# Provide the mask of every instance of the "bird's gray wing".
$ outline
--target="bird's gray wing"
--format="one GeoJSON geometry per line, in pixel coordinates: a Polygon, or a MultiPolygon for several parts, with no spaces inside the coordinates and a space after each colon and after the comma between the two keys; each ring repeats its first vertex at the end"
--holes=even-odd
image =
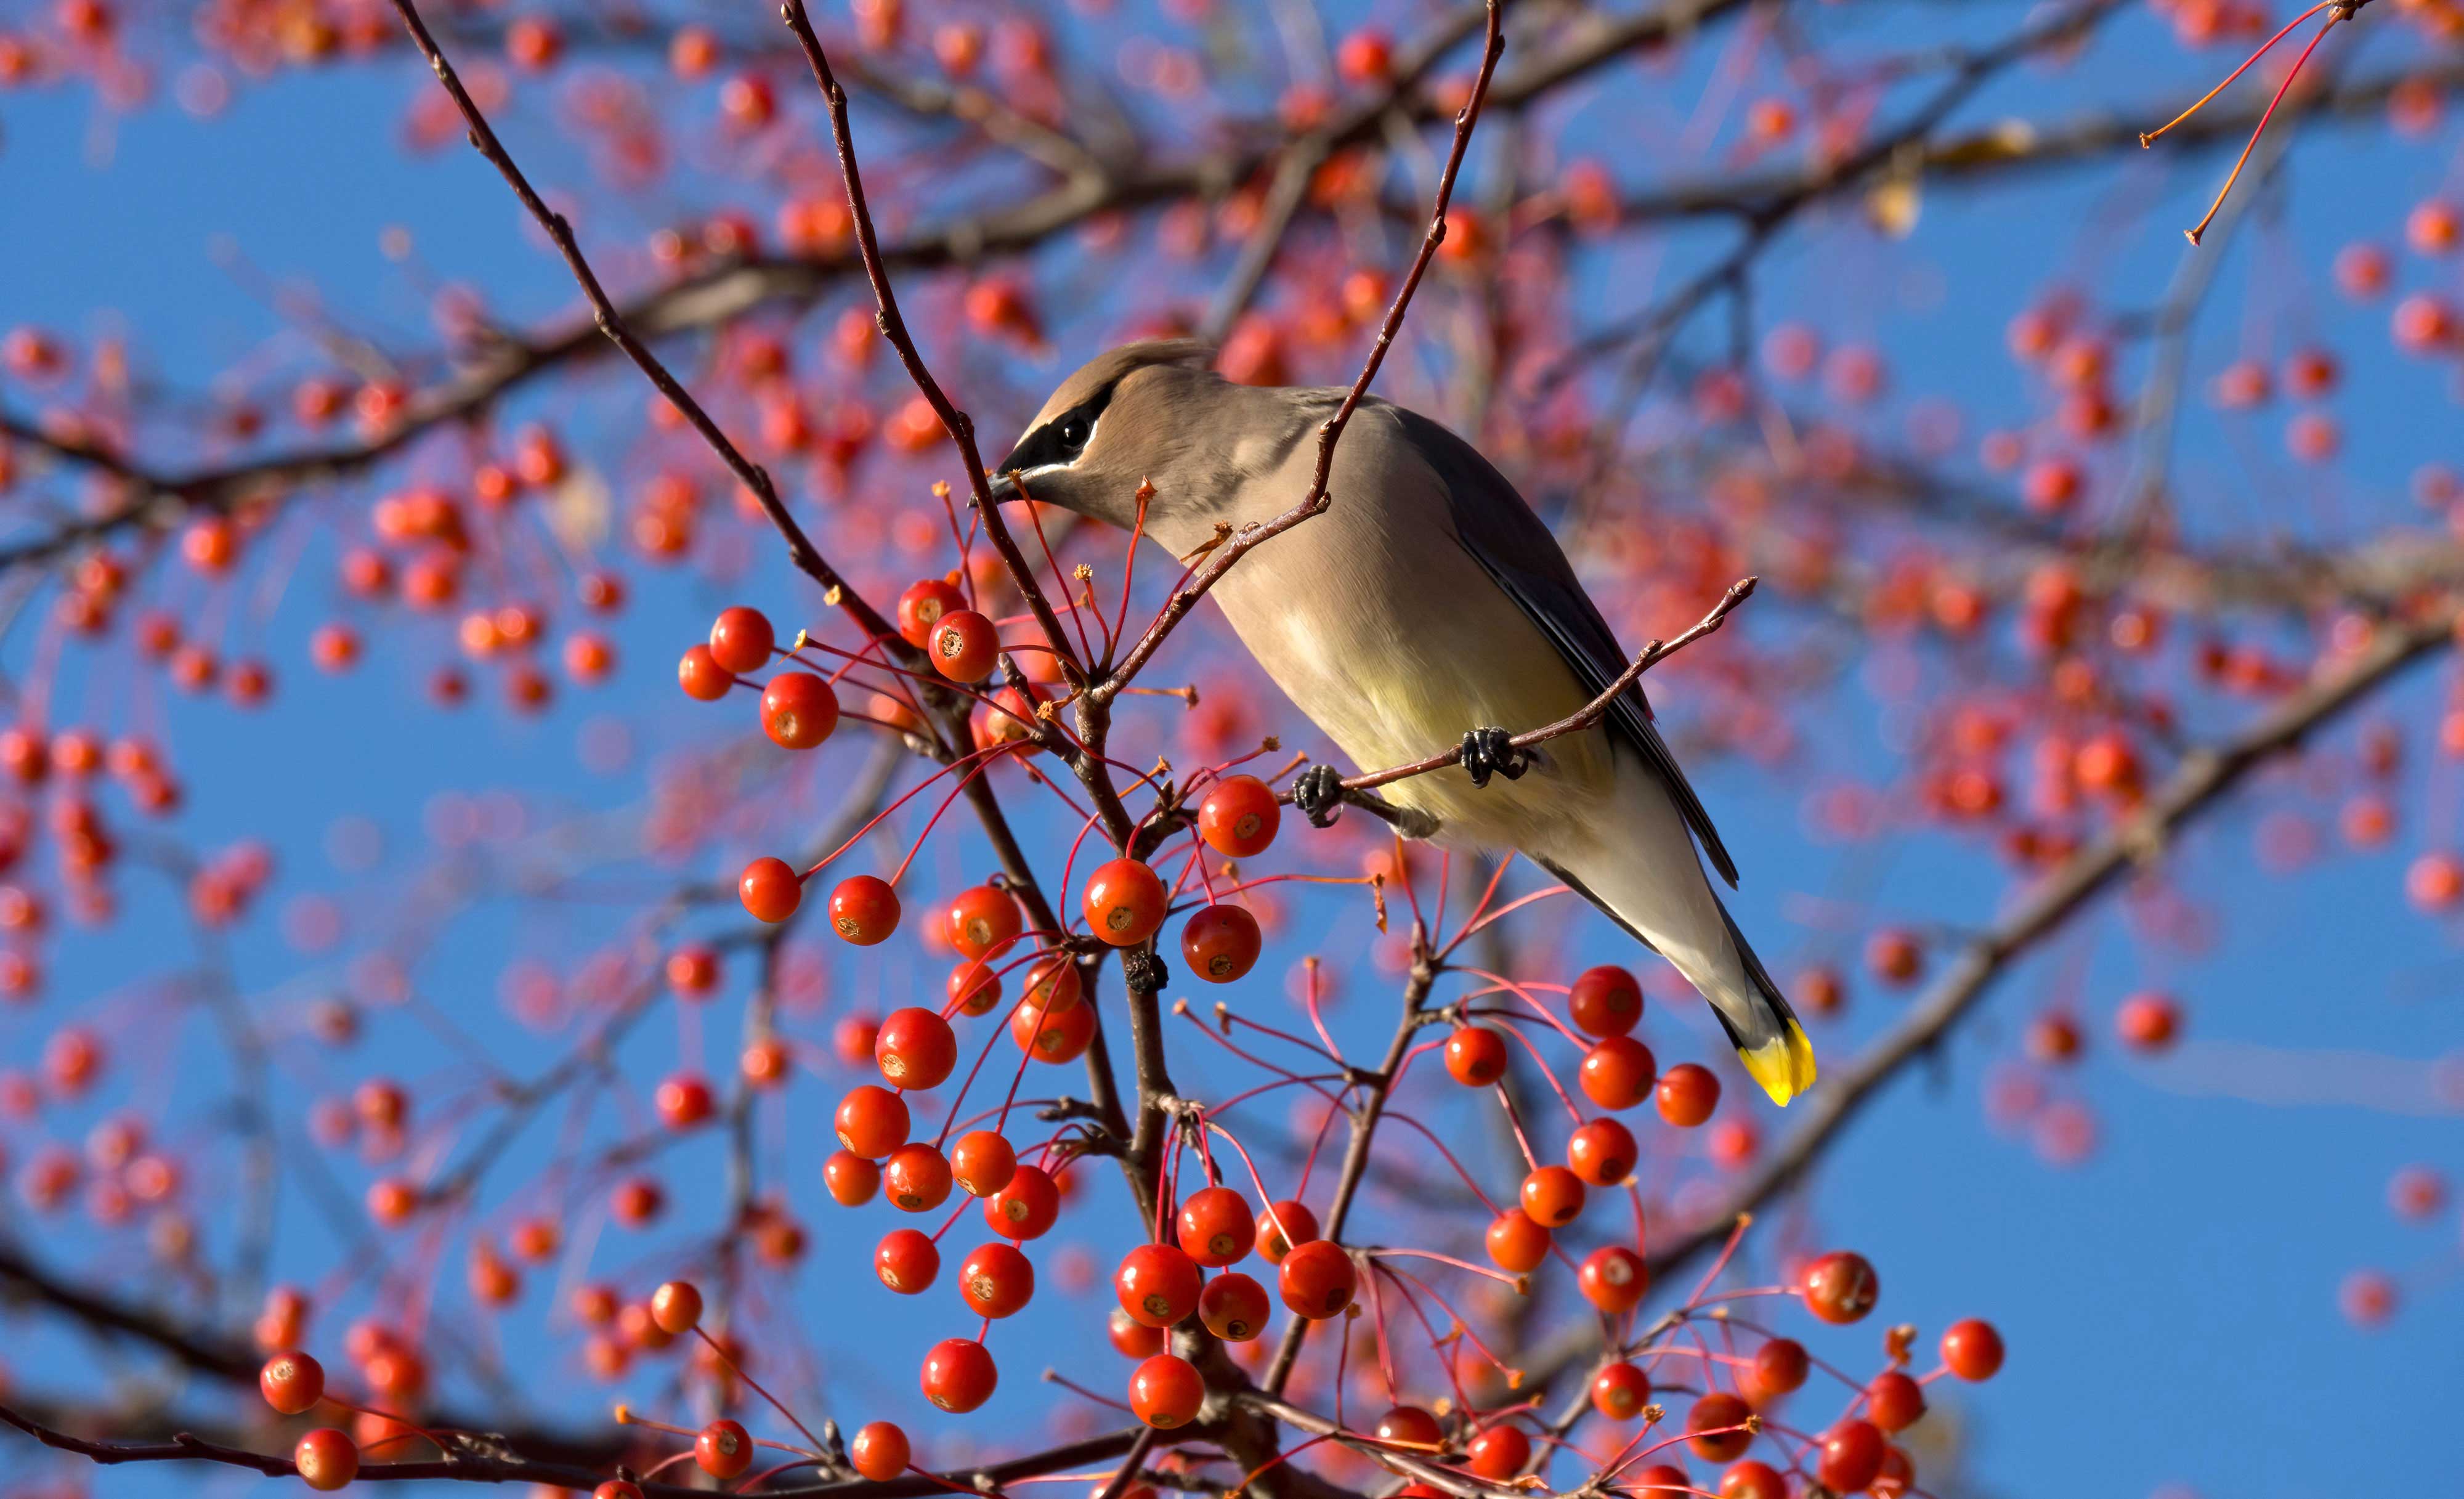
{"type": "MultiPolygon", "coordinates": [[[[1597,695],[1630,665],[1612,630],[1585,591],[1554,537],[1507,480],[1477,450],[1441,424],[1398,407],[1389,407],[1404,434],[1443,485],[1457,538],[1475,561],[1545,632],[1589,694],[1597,695]]],[[[1739,882],[1736,867],[1706,812],[1654,723],[1650,708],[1639,681],[1612,701],[1605,720],[1615,737],[1627,742],[1662,780],[1712,865],[1732,888],[1739,882]]]]}

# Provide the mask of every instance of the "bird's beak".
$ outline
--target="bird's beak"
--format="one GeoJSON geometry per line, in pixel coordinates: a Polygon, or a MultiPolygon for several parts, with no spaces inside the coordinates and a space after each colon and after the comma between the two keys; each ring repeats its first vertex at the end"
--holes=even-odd
{"type": "Polygon", "coordinates": [[[1023,497],[1013,475],[1007,472],[992,475],[989,485],[989,492],[993,501],[997,505],[1014,502],[1023,497]]]}

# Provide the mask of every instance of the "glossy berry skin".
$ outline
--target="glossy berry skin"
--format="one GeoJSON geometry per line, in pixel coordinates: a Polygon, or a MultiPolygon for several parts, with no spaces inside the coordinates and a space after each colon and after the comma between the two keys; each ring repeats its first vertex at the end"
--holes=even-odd
{"type": "Polygon", "coordinates": [[[849,1461],[860,1475],[874,1482],[885,1482],[902,1475],[911,1464],[912,1444],[902,1428],[891,1422],[872,1422],[859,1430],[849,1447],[849,1461]]]}
{"type": "Polygon", "coordinates": [[[1254,1246],[1254,1221],[1243,1197],[1235,1189],[1213,1185],[1193,1194],[1183,1203],[1177,1222],[1177,1240],[1182,1249],[1200,1266],[1212,1268],[1231,1266],[1246,1256],[1254,1246]]]}
{"type": "Polygon", "coordinates": [[[1799,1280],[1799,1289],[1809,1311],[1823,1321],[1842,1325],[1859,1321],[1872,1310],[1879,1296],[1879,1281],[1870,1264],[1860,1256],[1849,1251],[1837,1251],[1821,1256],[1807,1266],[1799,1280]]]}
{"type": "Polygon", "coordinates": [[[1115,1351],[1125,1357],[1143,1359],[1164,1351],[1170,1335],[1165,1330],[1145,1326],[1130,1316],[1127,1312],[1114,1307],[1108,1315],[1108,1336],[1115,1351]]]}
{"type": "Polygon", "coordinates": [[[1506,1071],[1510,1058],[1504,1035],[1492,1027],[1465,1024],[1453,1029],[1442,1051],[1447,1072],[1458,1082],[1468,1087],[1485,1087],[1495,1083],[1506,1071]]]}
{"type": "Polygon", "coordinates": [[[1523,1211],[1541,1226],[1552,1229],[1564,1226],[1579,1215],[1586,1199],[1585,1183],[1571,1169],[1557,1166],[1543,1166],[1529,1173],[1521,1183],[1519,1198],[1523,1211]]]}
{"type": "Polygon", "coordinates": [[[1233,1271],[1210,1277],[1201,1292],[1199,1311],[1201,1321],[1212,1334],[1227,1342],[1245,1342],[1261,1334],[1272,1311],[1264,1286],[1248,1274],[1233,1271]]]}
{"type": "Polygon", "coordinates": [[[1590,1186],[1613,1187],[1621,1183],[1631,1175],[1639,1155],[1632,1134],[1617,1120],[1603,1118],[1585,1123],[1571,1134],[1567,1149],[1568,1168],[1590,1186]]]}
{"type": "Polygon", "coordinates": [[[1810,1373],[1810,1358],[1804,1346],[1793,1339],[1774,1338],[1765,1342],[1756,1352],[1753,1363],[1753,1378],[1758,1390],[1771,1395],[1788,1394],[1803,1386],[1810,1373]]]}
{"type": "Polygon", "coordinates": [[[1090,1045],[1096,1025],[1093,1007],[1081,1003],[1063,1010],[1042,1009],[1022,1003],[1011,1014],[1009,1028],[1013,1041],[1040,1062],[1058,1065],[1075,1061],[1090,1045]]]}
{"type": "Polygon", "coordinates": [[[843,1148],[859,1157],[879,1161],[907,1142],[911,1125],[909,1110],[903,1098],[886,1089],[867,1084],[851,1090],[840,1102],[835,1116],[836,1135],[843,1148]]]}
{"type": "Polygon", "coordinates": [[[1313,1214],[1305,1204],[1293,1200],[1280,1200],[1259,1214],[1255,1225],[1254,1245],[1258,1253],[1269,1263],[1279,1265],[1287,1257],[1295,1244],[1305,1244],[1320,1237],[1320,1226],[1313,1214]]]}
{"type": "Polygon", "coordinates": [[[752,1439],[740,1423],[728,1420],[718,1420],[704,1427],[696,1437],[693,1449],[695,1462],[705,1472],[722,1480],[737,1478],[749,1469],[756,1451],[752,1439]]]}
{"type": "Polygon", "coordinates": [[[997,629],[988,617],[969,608],[945,613],[934,628],[925,649],[936,671],[955,683],[980,682],[994,671],[1001,648],[997,629]]]}
{"type": "Polygon", "coordinates": [[[264,1364],[260,1373],[260,1391],[269,1405],[283,1416],[303,1415],[322,1398],[325,1380],[322,1367],[312,1356],[294,1350],[276,1354],[264,1364]]]}
{"type": "Polygon", "coordinates": [[[1151,1428],[1171,1429],[1185,1425],[1196,1418],[1206,1394],[1202,1378],[1189,1361],[1165,1352],[1147,1358],[1133,1371],[1130,1384],[1130,1402],[1133,1413],[1151,1428]]]}
{"type": "Polygon", "coordinates": [[[760,717],[765,734],[781,747],[797,750],[813,749],[828,739],[838,724],[841,710],[835,692],[825,678],[810,672],[789,672],[774,675],[765,686],[761,697],[760,717]]]}
{"type": "Polygon", "coordinates": [[[1816,1474],[1825,1487],[1839,1494],[1853,1494],[1866,1489],[1880,1474],[1888,1445],[1881,1432],[1870,1422],[1851,1418],[1837,1424],[1821,1436],[1816,1474]]]}
{"type": "Polygon", "coordinates": [[[1418,1406],[1400,1405],[1390,1409],[1380,1417],[1374,1430],[1377,1439],[1383,1443],[1433,1451],[1441,1447],[1443,1439],[1442,1429],[1435,1417],[1428,1411],[1418,1406]]]}
{"type": "Polygon", "coordinates": [[[1604,1245],[1592,1251],[1578,1268],[1577,1284],[1583,1296],[1603,1312],[1614,1316],[1631,1311],[1639,1303],[1649,1285],[1648,1269],[1640,1256],[1620,1245],[1604,1245]]]}
{"type": "Polygon", "coordinates": [[[1640,987],[1634,975],[1619,966],[1604,965],[1587,970],[1574,981],[1570,993],[1570,1009],[1576,1027],[1594,1037],[1629,1033],[1642,1015],[1643,1002],[1640,987]]]}
{"type": "Polygon", "coordinates": [[[1924,1416],[1926,1407],[1923,1387],[1912,1378],[1900,1370],[1888,1370],[1875,1377],[1866,1389],[1866,1415],[1873,1423],[1885,1433],[1896,1433],[1913,1424],[1924,1416]]]}
{"type": "Polygon", "coordinates": [[[1197,1309],[1203,1279],[1196,1261],[1176,1245],[1150,1243],[1133,1247],[1123,1259],[1114,1277],[1115,1293],[1123,1310],[1146,1327],[1168,1328],[1179,1322],[1197,1309]]]}
{"type": "Polygon", "coordinates": [[[1219,902],[1205,906],[1191,915],[1181,930],[1181,953],[1191,972],[1205,982],[1229,983],[1246,976],[1254,967],[1263,949],[1263,937],[1256,917],[1244,908],[1219,902]]]}
{"type": "Polygon", "coordinates": [[[768,665],[776,635],[770,621],[759,611],[745,606],[733,606],[719,613],[710,630],[709,648],[713,660],[723,670],[739,676],[759,671],[768,665]]]}
{"type": "Polygon", "coordinates": [[[1731,1466],[1722,1475],[1717,1492],[1721,1499],[1788,1499],[1788,1488],[1784,1477],[1770,1466],[1754,1460],[1746,1460],[1731,1466]]]}
{"type": "Polygon", "coordinates": [[[1970,1381],[1981,1381],[1992,1378],[2002,1366],[2005,1355],[2003,1340],[1997,1331],[1989,1323],[1976,1319],[1967,1319],[1951,1325],[1943,1334],[1941,1350],[1944,1364],[1958,1378],[1970,1381]]]}
{"type": "Polygon", "coordinates": [[[946,914],[946,930],[952,947],[964,958],[984,959],[999,953],[1019,937],[1023,929],[1023,915],[1015,898],[1003,890],[990,886],[969,888],[952,900],[946,914]]]}
{"type": "Polygon", "coordinates": [[[879,1163],[842,1148],[833,1153],[825,1163],[825,1183],[833,1200],[843,1207],[859,1207],[871,1201],[879,1190],[881,1176],[879,1163]]]}
{"type": "Polygon", "coordinates": [[[883,1163],[883,1185],[892,1205],[907,1212],[928,1212],[937,1208],[947,1200],[953,1185],[952,1170],[942,1153],[928,1143],[913,1142],[895,1149],[883,1163]]]}
{"type": "Polygon", "coordinates": [[[690,1282],[671,1281],[662,1284],[653,1293],[650,1303],[651,1319],[664,1332],[671,1335],[680,1335],[694,1329],[698,1325],[703,1310],[703,1299],[697,1288],[690,1282]]]}
{"type": "Polygon", "coordinates": [[[1647,1047],[1626,1035],[1600,1038],[1586,1053],[1579,1067],[1578,1084],[1585,1096],[1601,1108],[1620,1111],[1634,1107],[1652,1094],[1657,1076],[1656,1060],[1647,1047]]]}
{"type": "Polygon", "coordinates": [[[758,920],[773,924],[784,921],[800,907],[803,885],[792,867],[777,857],[762,857],[748,863],[739,879],[739,898],[745,910],[758,920]]]}
{"type": "Polygon", "coordinates": [[[982,959],[966,959],[954,966],[946,984],[946,994],[963,1015],[979,1016],[988,1013],[1001,1002],[1003,983],[1000,972],[982,959]]]}
{"type": "Polygon", "coordinates": [[[932,1089],[948,1078],[957,1060],[957,1041],[951,1025],[935,1011],[915,1006],[896,1010],[884,1020],[876,1036],[875,1058],[882,1074],[892,1087],[910,1091],[932,1089]]]}
{"type": "Polygon", "coordinates": [[[884,1286],[900,1294],[914,1295],[928,1290],[937,1276],[940,1253],[931,1238],[917,1229],[900,1227],[884,1236],[875,1251],[875,1271],[884,1286]]]}
{"type": "Polygon", "coordinates": [[[1264,852],[1271,846],[1279,827],[1280,809],[1275,793],[1261,781],[1249,776],[1233,776],[1222,779],[1199,805],[1199,832],[1208,845],[1228,858],[1249,858],[1264,852]]]}
{"type": "Polygon", "coordinates": [[[734,686],[735,677],[715,663],[708,647],[694,646],[687,650],[680,659],[678,667],[678,685],[687,695],[700,701],[715,701],[725,696],[734,686]]]}
{"type": "Polygon", "coordinates": [[[1350,1255],[1338,1245],[1321,1238],[1295,1246],[1279,1267],[1279,1293],[1286,1306],[1298,1315],[1316,1321],[1339,1316],[1350,1304],[1357,1289],[1357,1273],[1350,1255]]]}
{"type": "Polygon", "coordinates": [[[1650,1401],[1652,1390],[1649,1378],[1640,1368],[1629,1362],[1619,1361],[1603,1368],[1594,1378],[1590,1387],[1590,1399],[1595,1409],[1611,1421],[1634,1421],[1650,1401]]]}
{"type": "Polygon", "coordinates": [[[1751,1444],[1753,1435],[1750,1431],[1720,1429],[1742,1425],[1751,1413],[1744,1400],[1725,1393],[1711,1393],[1697,1399],[1684,1423],[1691,1449],[1705,1461],[1727,1462],[1742,1456],[1751,1444]]]}
{"type": "Polygon", "coordinates": [[[319,1428],[303,1435],[294,1448],[293,1460],[302,1480],[312,1488],[327,1492],[346,1487],[357,1477],[361,1464],[361,1452],[348,1434],[335,1428],[319,1428]]]}
{"type": "Polygon", "coordinates": [[[1113,947],[1133,947],[1151,938],[1161,926],[1169,901],[1162,880],[1142,861],[1125,858],[1112,860],[1096,869],[1088,881],[1081,903],[1090,933],[1113,947]]]}
{"type": "Polygon", "coordinates": [[[935,627],[946,613],[965,608],[964,595],[954,585],[939,578],[915,583],[901,594],[896,606],[896,623],[901,636],[911,646],[921,649],[926,647],[935,627]]]}
{"type": "Polygon", "coordinates": [[[1691,1063],[1675,1066],[1661,1076],[1656,1089],[1658,1112],[1667,1123],[1683,1128],[1699,1126],[1709,1118],[1719,1103],[1720,1086],[1717,1076],[1705,1069],[1691,1063]]]}
{"type": "Polygon", "coordinates": [[[1516,1274],[1529,1273],[1547,1259],[1552,1240],[1551,1231],[1536,1222],[1520,1207],[1508,1209],[1491,1222],[1485,1233],[1485,1249],[1492,1261],[1501,1268],[1516,1274]]]}
{"type": "Polygon", "coordinates": [[[1001,1134],[979,1129],[962,1135],[953,1145],[950,1154],[951,1174],[959,1187],[975,1198],[991,1198],[1009,1185],[1019,1166],[1014,1149],[1001,1134]]]}
{"type": "Polygon", "coordinates": [[[1076,1007],[1083,999],[1083,982],[1076,964],[1066,953],[1044,954],[1025,966],[1022,999],[1025,1007],[1059,1014],[1076,1007]]]}
{"type": "Polygon", "coordinates": [[[1498,1424],[1482,1431],[1471,1440],[1466,1450],[1466,1466],[1474,1475],[1495,1482],[1505,1482],[1520,1474],[1529,1462],[1531,1447],[1529,1438],[1518,1427],[1508,1424],[1498,1424]]]}
{"type": "Polygon", "coordinates": [[[995,1233],[1016,1242],[1031,1241],[1048,1231],[1058,1218],[1059,1193],[1051,1177],[1043,1167],[1019,1163],[1009,1183],[984,1201],[984,1217],[995,1233]]]}
{"type": "Polygon", "coordinates": [[[643,1490],[635,1484],[627,1480],[610,1479],[602,1483],[592,1490],[592,1499],[643,1499],[643,1490]]]}
{"type": "Polygon", "coordinates": [[[979,1342],[955,1338],[942,1341],[930,1350],[922,1367],[920,1382],[922,1392],[938,1409],[960,1415],[979,1408],[995,1392],[999,1374],[991,1355],[979,1342]]]}
{"type": "Polygon", "coordinates": [[[896,930],[900,916],[900,905],[893,887],[872,875],[856,875],[841,882],[830,894],[828,919],[833,932],[846,941],[862,946],[878,945],[896,930]]]}
{"type": "Polygon", "coordinates": [[[1014,1313],[1028,1305],[1035,1289],[1033,1267],[1024,1255],[1008,1243],[995,1242],[979,1245],[964,1257],[959,1268],[959,1290],[968,1307],[981,1316],[998,1319],[1014,1313]]]}

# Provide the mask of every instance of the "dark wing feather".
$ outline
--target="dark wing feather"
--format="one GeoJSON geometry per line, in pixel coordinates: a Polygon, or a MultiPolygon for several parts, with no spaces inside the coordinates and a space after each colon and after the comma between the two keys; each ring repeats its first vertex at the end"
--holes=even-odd
{"type": "MultiPolygon", "coordinates": [[[[1630,664],[1609,626],[1589,598],[1553,536],[1510,483],[1471,446],[1439,423],[1400,408],[1389,407],[1402,430],[1442,482],[1458,539],[1477,562],[1546,633],[1589,694],[1605,691],[1630,664]]],[[[1710,819],[1657,729],[1639,682],[1612,701],[1605,721],[1662,779],[1713,867],[1732,888],[1739,882],[1736,868],[1710,819]]]]}

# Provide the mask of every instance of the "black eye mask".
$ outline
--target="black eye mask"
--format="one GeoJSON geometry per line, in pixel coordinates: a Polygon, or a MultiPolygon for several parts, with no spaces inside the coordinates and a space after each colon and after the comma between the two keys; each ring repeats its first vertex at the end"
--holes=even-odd
{"type": "Polygon", "coordinates": [[[1032,431],[993,470],[997,475],[1030,471],[1049,465],[1073,463],[1085,450],[1097,419],[1109,404],[1115,386],[1110,384],[1081,404],[1056,416],[1032,431]]]}

